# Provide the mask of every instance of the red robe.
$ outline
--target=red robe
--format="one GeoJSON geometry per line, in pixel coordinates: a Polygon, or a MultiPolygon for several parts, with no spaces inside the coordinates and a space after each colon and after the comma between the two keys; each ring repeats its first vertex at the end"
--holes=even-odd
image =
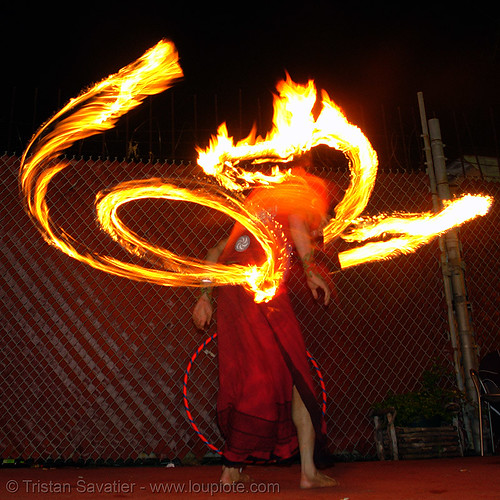
{"type": "MultiPolygon", "coordinates": [[[[225,442],[223,453],[224,464],[237,467],[250,460],[276,460],[289,458],[298,453],[298,440],[291,412],[293,385],[297,388],[310,414],[316,433],[316,455],[323,453],[326,447],[326,426],[315,392],[311,376],[311,370],[301,330],[295,315],[284,283],[272,300],[266,303],[255,303],[252,296],[240,286],[221,287],[218,292],[217,320],[219,365],[219,388],[217,404],[218,423],[225,442]]],[[[234,263],[245,264],[258,262],[262,257],[262,250],[251,234],[237,225],[233,231],[219,261],[223,263],[234,263]],[[249,242],[249,247],[242,251],[246,244],[236,246],[237,241],[241,243],[249,242]]]]}

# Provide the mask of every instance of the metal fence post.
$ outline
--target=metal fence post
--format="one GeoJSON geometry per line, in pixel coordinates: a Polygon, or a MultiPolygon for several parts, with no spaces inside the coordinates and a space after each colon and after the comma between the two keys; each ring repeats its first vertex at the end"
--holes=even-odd
{"type": "MultiPolygon", "coordinates": [[[[453,297],[453,303],[460,344],[462,362],[464,373],[466,396],[472,401],[476,401],[476,392],[469,374],[471,368],[478,368],[478,354],[468,310],[468,304],[463,265],[457,231],[451,229],[444,238],[448,259],[447,265],[452,287],[453,297]]],[[[428,122],[437,193],[441,200],[449,200],[451,196],[446,171],[446,165],[439,121],[431,118],[428,122]]],[[[464,424],[474,419],[474,408],[467,404],[463,412],[469,417],[465,419],[464,424]]],[[[479,449],[479,437],[476,426],[472,426],[472,436],[475,450],[479,449]]],[[[469,435],[470,430],[466,429],[469,435]]]]}

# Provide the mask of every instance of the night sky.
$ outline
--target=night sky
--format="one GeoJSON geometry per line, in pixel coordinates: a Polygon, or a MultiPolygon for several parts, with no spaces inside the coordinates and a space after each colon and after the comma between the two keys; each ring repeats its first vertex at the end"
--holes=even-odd
{"type": "Polygon", "coordinates": [[[239,87],[248,95],[269,95],[287,70],[295,81],[301,82],[311,78],[347,111],[363,105],[364,113],[378,112],[381,105],[393,107],[416,104],[416,93],[423,91],[427,107],[433,114],[445,109],[473,110],[490,106],[498,110],[500,81],[500,18],[479,2],[457,6],[419,3],[412,7],[403,2],[397,7],[378,2],[369,7],[352,1],[347,3],[312,1],[295,8],[286,2],[235,2],[231,5],[215,2],[202,2],[198,7],[192,2],[145,2],[101,2],[75,3],[71,8],[44,4],[29,8],[15,4],[2,13],[3,23],[11,28],[1,33],[4,56],[3,89],[16,85],[22,96],[23,89],[40,88],[40,96],[62,88],[68,98],[132,61],[162,38],[171,39],[177,46],[185,78],[180,84],[197,93],[230,92],[239,87]]]}

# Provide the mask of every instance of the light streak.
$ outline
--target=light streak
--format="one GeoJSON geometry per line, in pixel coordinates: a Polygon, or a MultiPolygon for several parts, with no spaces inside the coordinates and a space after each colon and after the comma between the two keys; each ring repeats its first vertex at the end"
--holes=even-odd
{"type": "Polygon", "coordinates": [[[212,175],[227,189],[242,190],[256,183],[282,182],[284,173],[277,169],[263,180],[262,172],[252,173],[244,170],[238,166],[241,161],[252,161],[258,163],[264,161],[287,162],[319,145],[325,145],[343,152],[348,159],[351,172],[351,180],[343,198],[336,208],[336,217],[330,221],[324,229],[324,238],[326,245],[332,241],[357,217],[362,213],[367,204],[374,186],[378,164],[377,156],[369,141],[359,128],[349,122],[338,106],[331,100],[326,92],[322,91],[320,107],[321,111],[316,119],[312,111],[317,103],[317,93],[313,80],[304,85],[296,84],[287,76],[286,80],[279,83],[277,87],[278,93],[274,98],[273,127],[265,138],[257,137],[252,133],[247,138],[235,143],[228,135],[225,123],[219,127],[218,136],[211,139],[209,147],[205,150],[198,149],[199,154],[198,163],[207,175],[212,175]]]}
{"type": "Polygon", "coordinates": [[[385,241],[369,242],[363,246],[339,253],[339,261],[343,269],[363,263],[389,259],[396,256],[413,252],[418,248],[447,231],[479,216],[484,216],[490,209],[493,200],[490,196],[470,195],[466,195],[455,200],[445,202],[445,207],[438,213],[404,214],[399,217],[393,216],[379,216],[371,220],[361,219],[356,222],[351,232],[342,235],[343,239],[349,242],[365,240],[386,235],[401,235],[385,241]]]}
{"type": "Polygon", "coordinates": [[[131,254],[162,263],[158,269],[120,261],[111,256],[76,249],[77,238],[52,224],[46,198],[49,182],[68,165],[58,160],[62,152],[78,141],[114,127],[118,118],[137,106],[148,96],[164,91],[183,75],[173,43],[162,40],[140,58],[73,99],[41,127],[30,142],[21,160],[19,179],[25,209],[47,242],[78,261],[114,275],[165,286],[201,286],[202,281],[209,279],[213,285],[240,284],[252,292],[257,302],[270,300],[281,282],[286,266],[285,238],[279,225],[264,223],[257,214],[269,203],[278,204],[283,212],[300,211],[306,218],[320,216],[327,211],[307,175],[292,169],[280,170],[279,164],[287,164],[316,146],[325,145],[343,152],[348,160],[351,173],[350,182],[333,218],[323,226],[324,243],[328,245],[339,236],[348,241],[363,241],[385,234],[397,235],[388,241],[372,242],[338,255],[343,268],[410,252],[451,228],[487,212],[493,200],[488,197],[467,197],[450,204],[439,214],[418,214],[380,218],[370,221],[360,218],[373,191],[378,165],[377,154],[361,130],[349,122],[340,109],[323,90],[318,107],[318,96],[313,80],[304,85],[294,83],[289,76],[277,85],[272,128],[264,138],[256,137],[254,129],[246,138],[235,143],[228,133],[226,125],[222,124],[206,149],[197,148],[199,165],[205,174],[216,179],[220,187],[203,187],[195,190],[179,187],[176,182],[159,179],[136,180],[119,184],[96,197],[96,211],[101,228],[131,254]],[[118,210],[126,203],[147,198],[173,200],[202,205],[228,215],[251,233],[263,249],[265,259],[261,266],[221,265],[185,257],[153,245],[130,230],[119,217],[118,210]],[[245,170],[241,165],[245,162],[255,166],[264,163],[276,164],[270,173],[245,170]],[[240,192],[249,188],[259,188],[256,195],[244,201],[240,192]]]}
{"type": "MultiPolygon", "coordinates": [[[[214,286],[228,284],[241,284],[254,293],[256,302],[267,300],[273,296],[285,270],[285,264],[280,245],[275,244],[282,238],[281,234],[262,222],[256,215],[254,211],[249,209],[242,203],[221,191],[215,194],[208,189],[193,191],[175,186],[160,179],[149,179],[138,181],[129,181],[118,185],[104,195],[99,195],[96,204],[97,214],[101,227],[116,241],[131,253],[141,256],[151,255],[162,261],[167,271],[154,271],[157,276],[154,280],[150,270],[145,280],[166,286],[200,286],[202,279],[209,279],[214,286]],[[259,270],[254,266],[210,264],[205,261],[179,256],[163,248],[152,245],[128,229],[119,218],[117,212],[121,206],[132,201],[151,198],[180,201],[198,204],[220,211],[232,218],[252,233],[263,249],[267,257],[265,262],[259,270]]],[[[143,269],[113,260],[114,266],[126,267],[128,277],[140,280],[143,275],[143,269]]]]}

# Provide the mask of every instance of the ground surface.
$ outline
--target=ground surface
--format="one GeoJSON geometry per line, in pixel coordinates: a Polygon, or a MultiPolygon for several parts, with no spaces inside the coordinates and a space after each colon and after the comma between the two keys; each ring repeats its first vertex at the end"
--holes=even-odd
{"type": "Polygon", "coordinates": [[[218,466],[190,466],[170,468],[160,467],[110,467],[94,468],[84,467],[0,469],[0,499],[31,499],[54,498],[58,500],[73,499],[105,499],[118,498],[158,500],[162,498],[248,498],[252,497],[280,499],[325,498],[340,500],[423,500],[427,499],[452,500],[500,499],[500,456],[427,460],[341,463],[326,471],[340,482],[339,487],[320,490],[301,490],[298,485],[299,465],[285,467],[267,466],[249,467],[248,471],[255,481],[249,485],[235,485],[222,490],[218,481],[220,470],[218,466]]]}

